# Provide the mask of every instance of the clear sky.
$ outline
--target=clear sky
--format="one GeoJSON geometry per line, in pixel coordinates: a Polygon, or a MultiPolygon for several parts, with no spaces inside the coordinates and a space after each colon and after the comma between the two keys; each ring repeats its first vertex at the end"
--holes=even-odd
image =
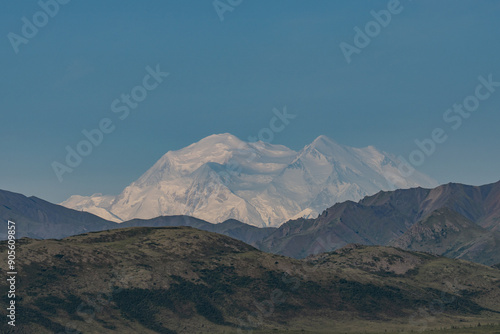
{"type": "MultiPolygon", "coordinates": [[[[45,0],[47,15],[35,0],[4,2],[0,17],[0,92],[1,96],[0,133],[0,188],[59,202],[74,194],[88,195],[95,193],[116,194],[143,173],[167,151],[179,149],[211,134],[229,132],[245,140],[268,126],[275,108],[297,115],[272,141],[298,150],[323,133],[341,144],[358,147],[372,145],[382,150],[408,158],[417,147],[414,141],[431,138],[433,129],[442,128],[447,136],[417,169],[442,182],[457,182],[479,185],[500,180],[500,86],[474,108],[474,98],[467,101],[473,110],[468,118],[446,122],[443,118],[447,109],[475,94],[479,75],[500,82],[500,1],[469,1],[401,0],[398,7],[390,1],[220,0],[218,14],[212,0],[186,1],[72,0],[56,9],[52,0],[45,0]],[[82,130],[93,130],[105,117],[111,120],[114,131],[104,135],[101,143],[59,182],[51,166],[54,161],[65,163],[67,145],[75,148],[84,137],[82,130]],[[134,110],[119,100],[115,106],[123,112],[113,113],[112,102],[135,89],[136,97],[144,93],[143,78],[159,64],[160,71],[169,73],[158,86],[151,76],[145,83],[152,88],[134,110]],[[340,46],[343,42],[355,47],[355,26],[365,33],[368,24],[370,42],[357,39],[358,47],[348,63],[340,46]],[[383,24],[370,24],[375,19],[371,11],[387,10],[388,6],[398,13],[379,17],[383,24]],[[130,111],[126,118],[123,107],[130,111]]],[[[488,92],[484,86],[480,92],[483,97],[488,92]]]]}

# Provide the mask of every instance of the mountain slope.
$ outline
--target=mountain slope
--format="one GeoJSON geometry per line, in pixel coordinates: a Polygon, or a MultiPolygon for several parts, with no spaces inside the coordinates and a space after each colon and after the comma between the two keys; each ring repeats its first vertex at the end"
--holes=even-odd
{"type": "MultiPolygon", "coordinates": [[[[171,228],[129,228],[85,234],[60,240],[37,240],[23,239],[18,241],[18,257],[24,259],[18,264],[17,301],[19,320],[16,327],[16,333],[57,333],[61,332],[106,333],[231,333],[246,329],[266,329],[274,332],[294,330],[315,333],[335,330],[343,333],[387,330],[404,331],[456,325],[464,326],[500,320],[498,300],[500,296],[500,271],[490,267],[387,247],[351,246],[336,252],[301,261],[261,252],[250,246],[228,237],[187,227],[171,228]],[[436,313],[432,308],[436,300],[441,301],[441,309],[436,313]],[[420,310],[431,312],[433,317],[422,317],[420,310]]],[[[1,256],[6,256],[6,243],[2,241],[1,256]]],[[[2,311],[6,309],[6,298],[1,298],[0,303],[2,311]]],[[[6,262],[0,262],[1,271],[6,272],[6,262]]],[[[2,332],[10,333],[2,321],[2,332]]]]}
{"type": "Polygon", "coordinates": [[[389,243],[396,247],[417,251],[423,251],[446,256],[452,258],[463,259],[488,264],[494,264],[500,262],[500,233],[486,230],[463,216],[448,208],[443,208],[434,211],[428,216],[417,222],[411,227],[401,236],[389,243]]]}
{"type": "MultiPolygon", "coordinates": [[[[59,238],[91,231],[99,231],[111,228],[117,224],[88,213],[72,210],[59,205],[53,204],[36,197],[27,197],[23,195],[7,191],[0,190],[0,220],[6,223],[8,219],[16,222],[16,234],[17,238],[25,237],[36,238],[59,238]]],[[[7,229],[0,231],[0,239],[6,239],[7,229]]]]}
{"type": "Polygon", "coordinates": [[[118,196],[103,196],[99,194],[87,197],[73,196],[61,204],[67,207],[90,212],[109,220],[120,222],[136,218],[147,219],[165,215],[189,215],[216,223],[230,219],[234,219],[257,226],[277,226],[295,216],[313,217],[333,203],[346,200],[358,200],[368,194],[373,194],[380,190],[389,190],[419,186],[435,186],[437,182],[417,172],[408,178],[402,178],[398,170],[398,162],[395,158],[372,147],[359,149],[340,145],[322,135],[298,153],[281,145],[273,145],[261,142],[247,143],[229,134],[220,134],[207,137],[181,150],[168,152],[141,177],[123,190],[118,196]]]}
{"type": "Polygon", "coordinates": [[[452,249],[443,250],[444,254],[449,250],[453,255],[453,249],[475,244],[483,237],[487,238],[488,242],[469,254],[471,260],[493,265],[494,257],[488,255],[495,247],[496,233],[500,226],[500,182],[478,187],[459,184],[446,184],[433,189],[413,188],[386,192],[382,191],[372,196],[368,196],[356,203],[351,201],[336,204],[325,211],[315,219],[299,219],[290,221],[282,225],[272,234],[260,243],[259,247],[263,250],[297,258],[305,257],[311,254],[334,250],[352,242],[370,245],[387,245],[399,238],[416,223],[437,210],[446,208],[458,214],[461,220],[466,219],[477,225],[474,234],[466,234],[469,238],[459,245],[455,244],[452,249]]]}

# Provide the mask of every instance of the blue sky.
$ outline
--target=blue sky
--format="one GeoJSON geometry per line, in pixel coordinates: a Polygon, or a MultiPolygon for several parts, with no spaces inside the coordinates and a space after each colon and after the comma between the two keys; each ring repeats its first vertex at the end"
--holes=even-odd
{"type": "Polygon", "coordinates": [[[23,16],[33,23],[33,15],[42,10],[36,1],[9,2],[0,13],[1,112],[0,117],[0,188],[59,202],[74,194],[88,195],[97,192],[115,194],[138,177],[166,152],[184,147],[210,134],[229,132],[245,140],[269,125],[273,108],[287,107],[288,112],[298,116],[272,141],[298,150],[323,133],[342,144],[358,147],[372,146],[407,158],[417,147],[414,141],[429,138],[434,128],[442,128],[448,136],[418,169],[443,183],[452,181],[478,185],[500,180],[500,158],[500,86],[455,130],[442,119],[445,111],[474,93],[480,75],[500,82],[500,3],[496,1],[400,1],[400,14],[391,14],[391,19],[348,64],[339,46],[342,41],[354,46],[355,26],[362,28],[374,18],[370,12],[387,9],[389,1],[281,1],[245,0],[225,13],[221,22],[212,1],[123,1],[73,1],[64,5],[40,27],[38,33],[15,51],[8,37],[10,32],[22,37],[23,16]],[[95,129],[103,118],[111,118],[115,127],[88,156],[60,183],[51,165],[54,160],[64,163],[67,145],[74,147],[83,139],[82,130],[95,129]],[[148,67],[154,68],[158,65],[170,75],[121,121],[110,107],[113,101],[142,83],[148,67]]]}

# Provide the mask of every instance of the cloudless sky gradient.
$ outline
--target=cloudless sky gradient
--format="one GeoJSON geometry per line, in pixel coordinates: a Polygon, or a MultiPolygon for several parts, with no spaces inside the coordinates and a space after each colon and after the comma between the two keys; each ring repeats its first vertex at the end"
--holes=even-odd
{"type": "Polygon", "coordinates": [[[443,183],[456,182],[478,185],[498,181],[500,177],[500,86],[456,131],[443,121],[444,111],[474,93],[480,75],[500,81],[500,1],[420,0],[401,0],[402,11],[358,54],[353,54],[351,64],[347,63],[339,46],[342,41],[352,45],[356,26],[362,28],[373,19],[369,11],[386,9],[388,1],[352,1],[244,0],[220,20],[212,1],[186,1],[73,0],[59,8],[59,12],[15,53],[7,35],[12,32],[20,35],[24,17],[32,21],[33,15],[41,9],[36,0],[6,2],[0,14],[0,109],[0,189],[37,196],[53,202],[61,202],[73,194],[88,195],[95,193],[116,194],[146,171],[167,151],[180,149],[211,134],[229,132],[245,140],[269,125],[273,108],[283,109],[298,116],[272,141],[298,150],[323,133],[341,144],[357,147],[372,145],[384,151],[407,157],[416,147],[414,139],[430,138],[433,128],[444,128],[449,137],[418,169],[443,183]],[[94,129],[105,116],[112,119],[117,128],[70,174],[66,174],[60,183],[50,165],[54,161],[64,162],[67,144],[73,147],[84,138],[80,131],[94,129]],[[111,102],[141,83],[148,66],[157,66],[170,74],[125,120],[120,121],[110,108],[111,102]]]}

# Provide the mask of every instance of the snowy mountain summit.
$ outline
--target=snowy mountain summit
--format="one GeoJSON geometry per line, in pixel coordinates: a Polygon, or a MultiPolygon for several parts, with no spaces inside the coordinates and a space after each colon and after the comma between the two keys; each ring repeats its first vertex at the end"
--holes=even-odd
{"type": "Polygon", "coordinates": [[[354,148],[341,145],[322,135],[298,152],[281,145],[274,145],[262,142],[245,142],[230,134],[219,134],[207,137],[178,151],[169,151],[136,181],[129,185],[118,196],[105,196],[98,194],[87,197],[74,195],[61,204],[69,208],[91,212],[106,219],[119,222],[137,218],[147,219],[163,215],[189,215],[216,223],[232,218],[256,226],[278,226],[291,218],[313,217],[338,201],[357,200],[380,191],[421,186],[430,188],[437,186],[436,181],[416,171],[410,177],[404,178],[398,170],[398,161],[390,155],[379,151],[375,147],[354,148]]]}

